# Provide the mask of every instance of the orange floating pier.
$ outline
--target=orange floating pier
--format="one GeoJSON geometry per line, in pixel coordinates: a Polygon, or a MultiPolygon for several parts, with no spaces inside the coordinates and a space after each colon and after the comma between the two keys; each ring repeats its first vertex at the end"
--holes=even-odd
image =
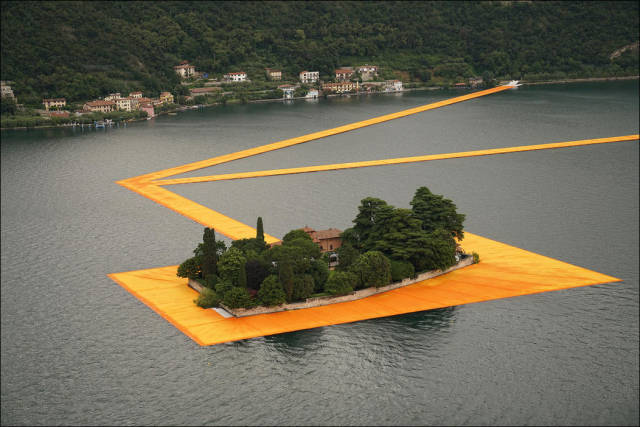
{"type": "Polygon", "coordinates": [[[180,330],[202,346],[300,330],[478,302],[590,285],[620,281],[620,279],[599,273],[472,234],[467,232],[461,246],[468,252],[475,251],[481,255],[480,263],[419,283],[359,300],[318,307],[238,318],[225,318],[212,309],[201,309],[192,302],[199,294],[187,286],[186,279],[176,277],[176,265],[152,269],[110,274],[109,277],[126,289],[180,330]]]}

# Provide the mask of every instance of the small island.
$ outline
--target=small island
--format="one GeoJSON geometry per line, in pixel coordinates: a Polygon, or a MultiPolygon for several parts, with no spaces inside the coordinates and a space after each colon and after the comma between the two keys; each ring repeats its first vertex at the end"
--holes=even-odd
{"type": "Polygon", "coordinates": [[[377,198],[369,197],[362,200],[352,227],[342,231],[335,229],[316,231],[308,227],[291,230],[278,242],[269,245],[265,242],[262,218],[258,217],[256,238],[234,240],[228,249],[223,241],[216,240],[214,228],[205,228],[203,240],[194,251],[194,256],[178,266],[177,275],[188,279],[189,286],[201,293],[194,303],[203,308],[222,308],[235,317],[310,307],[354,300],[414,283],[478,262],[478,254],[465,255],[458,242],[464,238],[463,223],[466,215],[458,213],[456,205],[450,200],[433,193],[426,187],[419,187],[410,203],[411,209],[396,208],[377,198]]]}

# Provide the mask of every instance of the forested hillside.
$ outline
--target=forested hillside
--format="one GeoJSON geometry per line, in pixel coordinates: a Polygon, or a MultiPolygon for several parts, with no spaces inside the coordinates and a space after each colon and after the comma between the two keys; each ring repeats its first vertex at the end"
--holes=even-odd
{"type": "Polygon", "coordinates": [[[631,49],[613,59],[609,57],[615,50],[638,40],[638,2],[256,2],[39,2],[11,1],[2,3],[2,79],[14,81],[13,88],[21,102],[39,104],[43,96],[54,97],[63,96],[73,101],[97,98],[113,91],[144,90],[152,95],[163,89],[172,89],[179,83],[172,66],[187,59],[201,71],[217,74],[243,69],[255,80],[264,78],[263,67],[277,67],[292,77],[302,70],[317,70],[327,79],[335,67],[368,63],[384,67],[388,71],[403,71],[405,78],[427,80],[433,77],[452,80],[490,72],[496,77],[512,78],[561,77],[583,77],[607,75],[630,75],[638,73],[638,51],[631,49]]]}

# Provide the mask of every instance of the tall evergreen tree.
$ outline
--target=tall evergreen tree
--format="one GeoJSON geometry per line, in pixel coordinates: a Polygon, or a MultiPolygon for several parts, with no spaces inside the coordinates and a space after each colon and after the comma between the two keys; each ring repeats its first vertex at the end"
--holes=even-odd
{"type": "Polygon", "coordinates": [[[257,230],[256,239],[259,241],[265,242],[264,241],[263,221],[261,217],[258,217],[257,222],[257,230]]]}
{"type": "Polygon", "coordinates": [[[289,260],[284,260],[279,263],[279,279],[283,289],[285,293],[287,302],[291,302],[293,300],[294,282],[295,277],[292,264],[289,260]]]}
{"type": "Polygon", "coordinates": [[[217,246],[215,238],[215,232],[213,228],[207,228],[204,229],[202,252],[202,274],[204,279],[217,273],[217,263],[218,259],[217,252],[217,246]]]}

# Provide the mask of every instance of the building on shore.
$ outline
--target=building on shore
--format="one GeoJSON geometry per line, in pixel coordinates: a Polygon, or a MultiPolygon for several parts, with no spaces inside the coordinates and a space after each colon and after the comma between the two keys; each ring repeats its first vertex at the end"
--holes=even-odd
{"type": "Polygon", "coordinates": [[[118,98],[113,100],[115,103],[118,110],[128,111],[132,111],[132,106],[131,99],[127,97],[128,98],[118,98]]]}
{"type": "Polygon", "coordinates": [[[183,61],[178,65],[173,67],[175,72],[182,78],[188,78],[193,76],[196,74],[195,70],[195,66],[189,64],[188,61],[183,61]]]}
{"type": "Polygon", "coordinates": [[[146,104],[140,104],[139,109],[140,111],[144,111],[147,112],[147,116],[148,118],[152,118],[155,117],[155,111],[154,106],[148,103],[144,103],[146,104]]]}
{"type": "Polygon", "coordinates": [[[143,92],[139,91],[134,91],[136,92],[131,92],[129,93],[129,97],[134,98],[142,98],[143,96],[143,92]]]}
{"type": "Polygon", "coordinates": [[[105,101],[114,101],[117,99],[121,98],[121,93],[117,92],[116,93],[112,93],[105,97],[104,98],[105,101]]]}
{"type": "Polygon", "coordinates": [[[283,98],[286,99],[293,99],[296,87],[297,86],[291,85],[279,85],[278,88],[279,89],[283,92],[283,98]]]}
{"type": "Polygon", "coordinates": [[[305,98],[309,99],[313,99],[318,98],[319,93],[317,89],[310,89],[306,95],[305,98]]]}
{"type": "Polygon", "coordinates": [[[403,90],[403,86],[402,81],[398,80],[389,80],[385,81],[385,89],[383,89],[387,92],[401,91],[403,90]]]}
{"type": "Polygon", "coordinates": [[[17,100],[10,85],[14,82],[8,81],[0,81],[0,85],[1,97],[6,97],[11,98],[17,102],[17,100]]]}
{"type": "Polygon", "coordinates": [[[307,226],[301,229],[308,234],[312,238],[313,242],[319,245],[322,253],[328,252],[332,252],[336,250],[342,246],[342,240],[340,236],[342,232],[340,229],[330,228],[326,230],[319,230],[317,231],[307,226]]]}
{"type": "Polygon", "coordinates": [[[299,77],[300,81],[304,84],[317,82],[319,79],[319,72],[317,71],[305,71],[307,70],[299,72],[299,77]]]}
{"type": "Polygon", "coordinates": [[[354,82],[346,81],[344,82],[330,83],[326,83],[322,85],[322,89],[324,92],[339,93],[343,93],[353,91],[357,91],[359,88],[359,82],[354,82]]]}
{"type": "Polygon", "coordinates": [[[241,71],[239,72],[234,72],[228,73],[224,75],[224,79],[228,81],[241,82],[246,81],[247,77],[247,76],[246,72],[241,71]]]}
{"type": "Polygon", "coordinates": [[[162,102],[166,104],[170,104],[174,103],[174,96],[169,92],[164,91],[166,92],[160,92],[159,98],[162,102]]]}
{"type": "Polygon", "coordinates": [[[352,68],[348,68],[344,67],[345,68],[337,69],[335,71],[335,80],[338,81],[347,81],[351,79],[351,78],[355,73],[355,72],[352,68]]]}
{"type": "Polygon", "coordinates": [[[373,80],[378,74],[378,67],[374,65],[370,65],[366,64],[356,68],[361,77],[363,81],[373,80]]]}
{"type": "Polygon", "coordinates": [[[278,70],[269,68],[265,68],[265,72],[267,77],[269,80],[278,81],[282,79],[282,74],[281,70],[278,70]]]}
{"type": "Polygon", "coordinates": [[[52,107],[61,107],[66,106],[66,99],[64,98],[52,98],[50,99],[43,99],[43,103],[47,111],[52,107]]]}
{"type": "Polygon", "coordinates": [[[90,101],[84,104],[83,111],[92,112],[100,112],[105,113],[115,111],[116,105],[114,101],[96,100],[94,101],[90,101]]]}

